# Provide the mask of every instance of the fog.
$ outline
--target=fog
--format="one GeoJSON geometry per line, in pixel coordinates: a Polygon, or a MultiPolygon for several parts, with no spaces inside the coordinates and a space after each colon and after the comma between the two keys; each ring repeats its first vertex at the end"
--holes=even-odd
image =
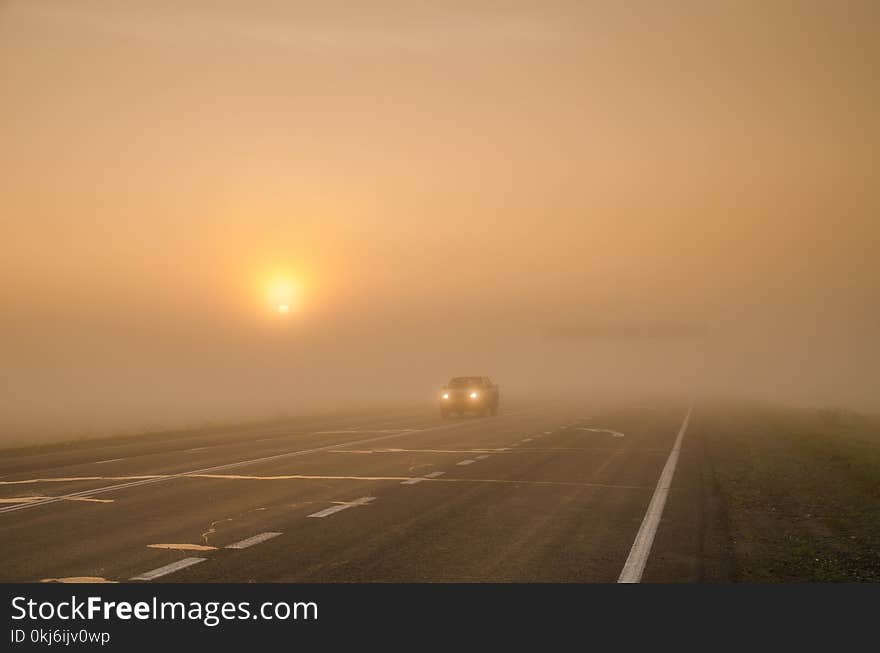
{"type": "Polygon", "coordinates": [[[744,396],[816,406],[880,410],[880,262],[880,111],[878,5],[872,2],[364,2],[8,0],[0,3],[0,443],[149,430],[342,408],[428,402],[452,375],[490,375],[509,397],[588,396],[592,393],[744,396]]]}

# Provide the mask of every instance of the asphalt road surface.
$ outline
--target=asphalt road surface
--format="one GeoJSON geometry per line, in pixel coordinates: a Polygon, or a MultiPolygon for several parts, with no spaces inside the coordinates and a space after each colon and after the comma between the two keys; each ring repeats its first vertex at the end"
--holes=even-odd
{"type": "Polygon", "coordinates": [[[643,566],[628,580],[659,581],[725,580],[706,552],[704,511],[709,502],[699,480],[698,460],[687,427],[688,403],[682,402],[620,406],[506,404],[499,417],[442,419],[428,407],[290,420],[286,424],[154,437],[108,440],[91,445],[11,452],[0,459],[0,580],[29,582],[76,579],[148,582],[450,582],[617,582],[627,563],[643,566]]]}

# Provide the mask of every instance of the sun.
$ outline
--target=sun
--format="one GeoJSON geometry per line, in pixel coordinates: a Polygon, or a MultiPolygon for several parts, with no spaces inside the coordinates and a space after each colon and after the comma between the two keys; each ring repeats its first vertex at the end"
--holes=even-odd
{"type": "Polygon", "coordinates": [[[264,284],[264,300],[270,310],[278,315],[287,315],[293,312],[300,302],[301,296],[300,288],[293,276],[286,274],[276,274],[268,277],[264,284]]]}

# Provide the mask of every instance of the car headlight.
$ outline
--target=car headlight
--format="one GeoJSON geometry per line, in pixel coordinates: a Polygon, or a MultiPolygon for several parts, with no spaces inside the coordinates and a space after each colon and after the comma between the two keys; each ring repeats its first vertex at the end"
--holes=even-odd
{"type": "Polygon", "coordinates": [[[443,393],[442,398],[445,399],[449,399],[449,394],[447,393],[443,393]]]}
{"type": "Polygon", "coordinates": [[[471,399],[475,399],[478,397],[478,393],[476,392],[471,392],[469,396],[470,396],[471,399]]]}

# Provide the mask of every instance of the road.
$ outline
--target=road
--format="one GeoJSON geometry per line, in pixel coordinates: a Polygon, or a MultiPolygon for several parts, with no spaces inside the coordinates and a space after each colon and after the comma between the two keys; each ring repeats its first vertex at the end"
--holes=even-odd
{"type": "Polygon", "coordinates": [[[705,550],[704,496],[694,447],[698,440],[683,428],[689,405],[683,401],[664,404],[602,405],[506,404],[500,416],[443,420],[426,407],[288,420],[285,424],[185,434],[174,437],[105,440],[92,445],[11,452],[0,460],[0,580],[27,582],[80,579],[147,582],[412,582],[617,582],[642,527],[643,581],[718,580],[705,550]],[[672,478],[663,515],[656,511],[661,474],[672,478]],[[681,451],[674,477],[669,472],[670,453],[680,434],[681,451]],[[645,550],[644,529],[655,528],[645,550]]]}

